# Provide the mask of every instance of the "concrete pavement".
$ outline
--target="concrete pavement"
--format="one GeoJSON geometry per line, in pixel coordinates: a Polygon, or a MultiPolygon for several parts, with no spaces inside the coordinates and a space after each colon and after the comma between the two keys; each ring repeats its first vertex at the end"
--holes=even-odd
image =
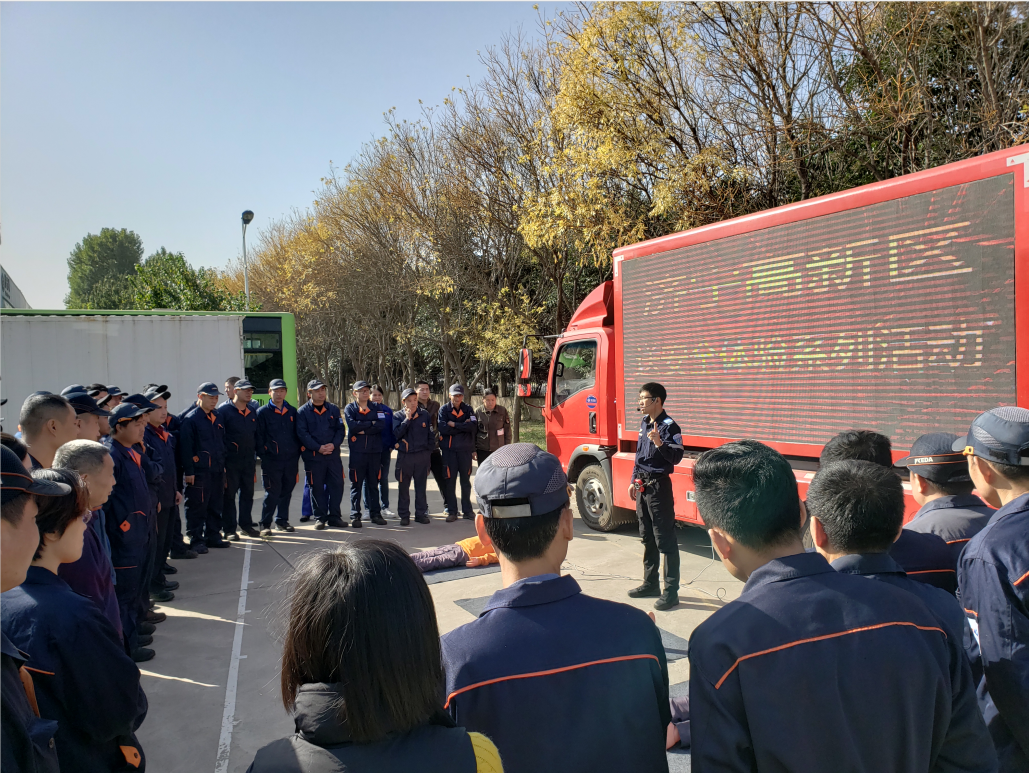
{"type": "MultiPolygon", "coordinates": [[[[260,746],[291,733],[294,725],[282,706],[279,688],[279,665],[285,584],[292,565],[307,551],[331,547],[340,541],[367,538],[392,539],[411,551],[455,542],[475,534],[473,523],[462,520],[448,524],[437,514],[429,525],[398,526],[395,517],[383,528],[366,523],[363,529],[315,531],[313,522],[299,524],[302,487],[295,489],[291,517],[296,533],[277,532],[269,541],[243,538],[228,550],[214,550],[198,559],[173,562],[181,585],[173,602],[159,607],[169,618],[157,626],[154,643],[155,660],[141,664],[150,710],[138,734],[144,748],[150,773],[244,773],[260,746]]],[[[629,600],[625,591],[640,583],[643,548],[633,528],[610,534],[595,533],[576,517],[576,535],[562,570],[576,578],[586,593],[635,605],[650,612],[652,600],[629,600]]],[[[682,564],[681,605],[656,617],[659,628],[684,640],[713,611],[739,595],[743,584],[731,577],[713,556],[705,532],[689,526],[678,530],[682,564]]],[[[441,634],[475,618],[455,602],[489,596],[501,586],[499,572],[430,584],[441,634]]],[[[688,679],[688,660],[681,658],[668,664],[671,684],[688,679]]],[[[431,513],[442,513],[442,498],[429,478],[429,504],[431,513]]],[[[391,506],[396,507],[396,489],[391,475],[391,506]]],[[[343,503],[344,516],[349,512],[349,485],[343,503]]]]}

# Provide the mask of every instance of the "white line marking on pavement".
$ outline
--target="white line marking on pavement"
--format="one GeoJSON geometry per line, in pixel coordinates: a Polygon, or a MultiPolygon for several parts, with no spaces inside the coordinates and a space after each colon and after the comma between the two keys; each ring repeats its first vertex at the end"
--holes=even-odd
{"type": "Polygon", "coordinates": [[[210,687],[218,687],[219,685],[203,683],[186,678],[167,675],[140,669],[140,673],[144,676],[155,678],[178,681],[199,686],[210,687]]]}
{"type": "Polygon", "coordinates": [[[242,571],[236,626],[234,634],[230,667],[227,681],[221,732],[216,760],[215,773],[226,773],[228,769],[235,710],[239,663],[241,659],[241,647],[246,609],[248,582],[252,542],[247,542],[242,571]]]}

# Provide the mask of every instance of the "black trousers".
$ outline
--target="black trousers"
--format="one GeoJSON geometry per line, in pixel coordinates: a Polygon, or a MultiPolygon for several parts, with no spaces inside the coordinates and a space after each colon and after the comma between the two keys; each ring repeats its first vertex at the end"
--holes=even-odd
{"type": "Polygon", "coordinates": [[[262,528],[271,528],[273,517],[278,523],[287,524],[289,520],[289,508],[292,492],[298,480],[299,462],[299,456],[286,460],[262,460],[262,474],[265,493],[262,509],[261,524],[262,528]]]}
{"type": "Polygon", "coordinates": [[[437,486],[438,491],[445,500],[446,494],[446,475],[443,464],[442,453],[439,449],[431,451],[430,460],[430,471],[437,486]]]}
{"type": "Polygon", "coordinates": [[[149,572],[148,580],[150,588],[156,590],[164,584],[164,576],[161,572],[161,568],[167,560],[171,544],[171,518],[173,510],[178,510],[173,506],[167,506],[162,503],[161,511],[156,515],[157,531],[154,541],[153,562],[149,572]]]}
{"type": "Polygon", "coordinates": [[[453,450],[449,449],[443,452],[443,461],[446,474],[445,487],[445,500],[449,514],[459,514],[456,493],[457,481],[460,477],[461,489],[461,505],[460,514],[467,516],[474,516],[470,498],[471,490],[472,450],[453,450]]]}
{"type": "Polygon", "coordinates": [[[431,452],[426,451],[398,454],[395,470],[395,476],[398,483],[398,507],[397,514],[401,519],[406,520],[410,518],[410,486],[413,480],[415,489],[415,518],[427,517],[428,513],[427,494],[427,478],[429,470],[431,452]]]}
{"type": "Polygon", "coordinates": [[[224,491],[223,512],[223,531],[227,534],[237,531],[237,521],[236,498],[238,493],[239,506],[238,519],[238,526],[253,528],[252,515],[256,466],[256,459],[252,458],[248,460],[234,460],[226,462],[226,487],[224,491]]]}
{"type": "MultiPolygon", "coordinates": [[[[370,517],[381,516],[381,511],[378,495],[379,478],[382,472],[381,457],[381,452],[368,453],[351,451],[348,461],[351,486],[351,506],[350,515],[352,522],[362,519],[361,500],[363,490],[370,517]]],[[[314,502],[316,492],[312,489],[312,501],[314,502]]]]}
{"type": "Polygon", "coordinates": [[[675,528],[674,508],[671,481],[667,474],[647,481],[644,491],[637,493],[636,510],[644,552],[644,583],[648,585],[659,585],[661,555],[665,558],[664,588],[665,592],[678,592],[680,577],[680,559],[675,528]]]}
{"type": "Polygon", "coordinates": [[[185,486],[186,506],[186,519],[187,533],[191,541],[203,542],[207,540],[216,541],[221,539],[222,511],[224,492],[224,472],[218,467],[194,475],[194,484],[185,486]]]}
{"type": "Polygon", "coordinates": [[[315,518],[322,523],[332,519],[342,519],[340,507],[345,488],[341,456],[337,454],[319,455],[313,460],[305,460],[305,476],[311,492],[311,504],[315,518]]]}

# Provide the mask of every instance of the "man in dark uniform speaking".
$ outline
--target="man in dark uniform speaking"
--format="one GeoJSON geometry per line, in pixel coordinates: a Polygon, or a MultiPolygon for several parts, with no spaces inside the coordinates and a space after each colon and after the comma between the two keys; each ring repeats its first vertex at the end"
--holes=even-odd
{"type": "Polygon", "coordinates": [[[682,460],[684,453],[680,428],[665,412],[663,407],[667,396],[666,389],[660,384],[651,381],[640,388],[638,409],[645,414],[641,424],[629,495],[635,502],[644,549],[644,583],[627,594],[633,598],[660,597],[653,607],[661,612],[679,604],[678,596],[680,560],[676,535],[672,489],[670,475],[675,464],[682,460]],[[665,559],[664,590],[662,594],[659,579],[661,553],[665,559]]]}

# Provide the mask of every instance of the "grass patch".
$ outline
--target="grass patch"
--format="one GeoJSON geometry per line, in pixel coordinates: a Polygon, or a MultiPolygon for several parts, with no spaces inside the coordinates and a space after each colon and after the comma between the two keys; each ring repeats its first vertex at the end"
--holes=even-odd
{"type": "Polygon", "coordinates": [[[520,442],[526,442],[533,443],[542,449],[546,451],[546,442],[545,423],[539,422],[522,421],[519,428],[520,442]]]}

